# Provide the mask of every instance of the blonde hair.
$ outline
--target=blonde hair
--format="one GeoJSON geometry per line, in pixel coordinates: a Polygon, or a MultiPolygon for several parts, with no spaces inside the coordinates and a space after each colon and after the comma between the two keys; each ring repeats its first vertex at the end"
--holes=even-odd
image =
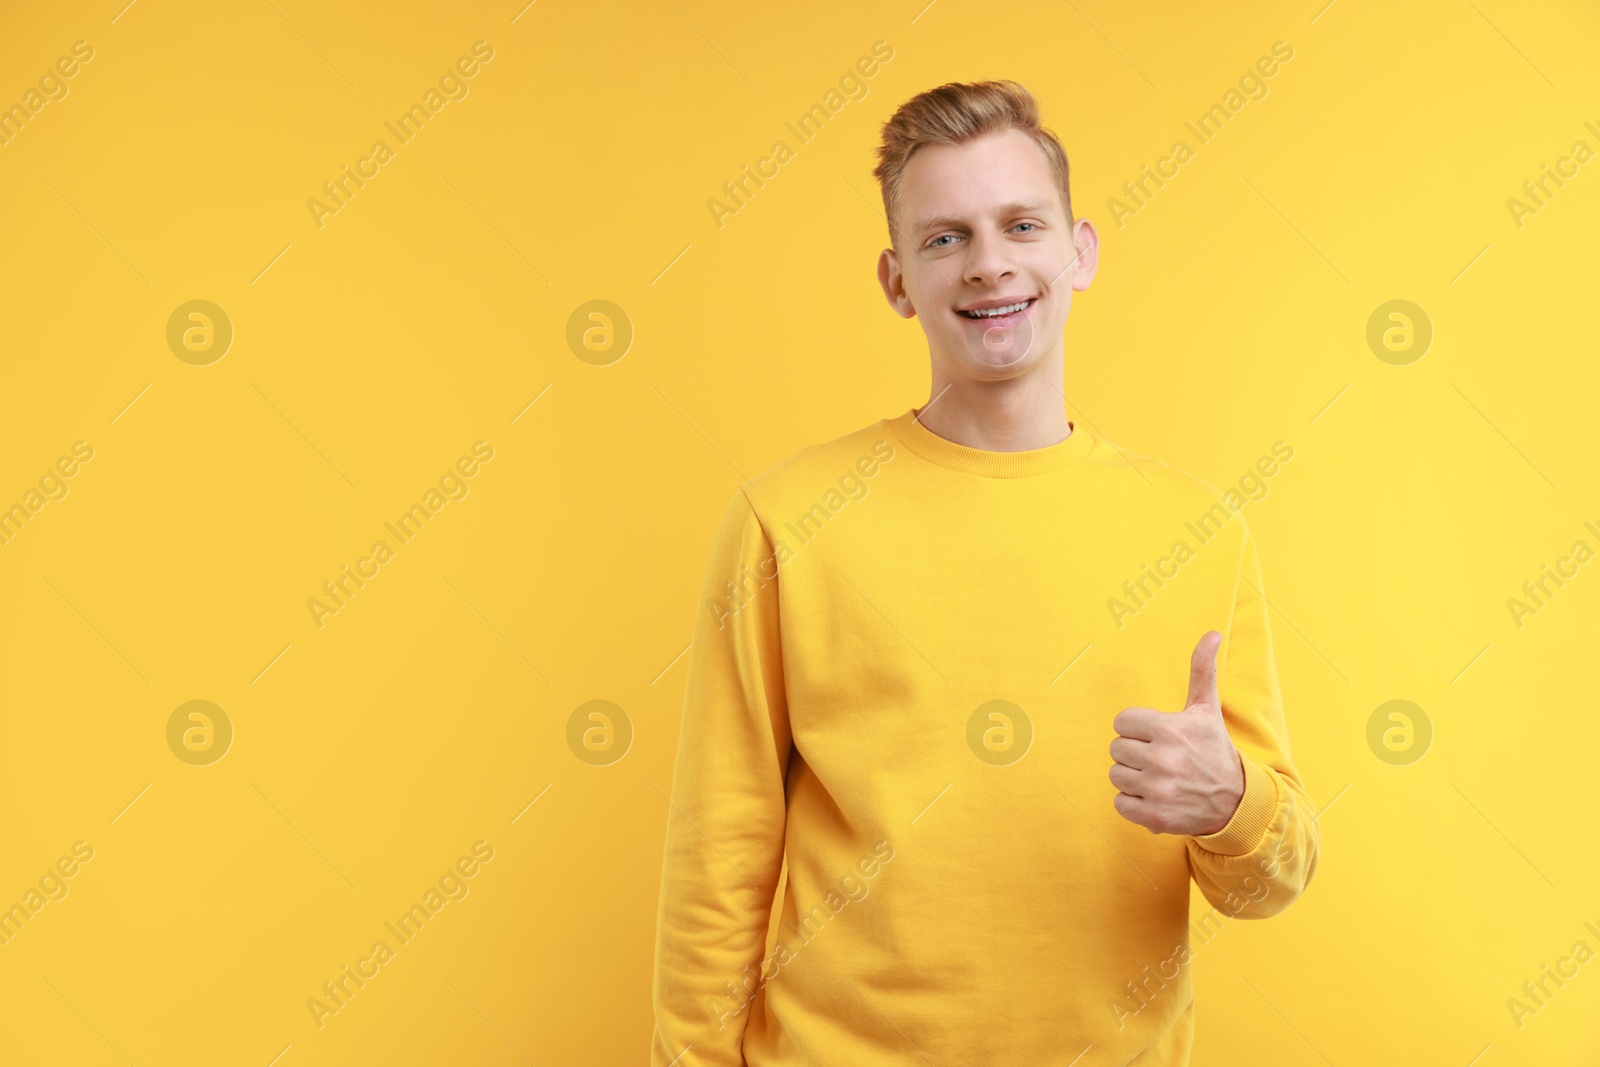
{"type": "Polygon", "coordinates": [[[1069,226],[1073,220],[1069,184],[1069,163],[1065,152],[1054,131],[1040,125],[1038,103],[1025,87],[1011,80],[993,80],[973,83],[949,83],[924,92],[906,101],[882,127],[882,139],[877,151],[879,162],[873,173],[879,181],[890,230],[891,245],[898,250],[898,219],[901,206],[901,186],[904,169],[915,150],[929,144],[959,145],[986,134],[1014,129],[1030,135],[1043,153],[1055,179],[1069,226]]]}

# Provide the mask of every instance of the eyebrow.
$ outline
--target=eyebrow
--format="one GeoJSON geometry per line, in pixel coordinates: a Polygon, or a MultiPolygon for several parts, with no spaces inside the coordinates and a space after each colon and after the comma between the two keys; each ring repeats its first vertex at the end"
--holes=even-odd
{"type": "MultiPolygon", "coordinates": [[[[949,215],[940,215],[920,218],[913,224],[913,233],[920,233],[931,228],[963,224],[964,220],[957,216],[949,215]]],[[[1048,201],[1027,201],[1008,204],[1000,209],[1002,215],[1009,216],[1021,213],[1036,213],[1047,210],[1051,206],[1048,201]]]]}

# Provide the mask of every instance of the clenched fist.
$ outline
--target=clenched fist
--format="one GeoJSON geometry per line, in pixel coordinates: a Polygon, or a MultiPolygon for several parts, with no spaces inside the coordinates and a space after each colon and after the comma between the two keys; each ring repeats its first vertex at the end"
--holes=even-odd
{"type": "Polygon", "coordinates": [[[1112,723],[1119,736],[1111,742],[1110,753],[1115,761],[1108,774],[1119,792],[1112,801],[1121,816],[1156,833],[1203,835],[1219,832],[1227,825],[1243,797],[1245,782],[1242,758],[1227,734],[1217,690],[1215,657],[1222,635],[1214,630],[1203,635],[1192,654],[1188,698],[1182,712],[1169,713],[1143,707],[1123,708],[1112,723]]]}

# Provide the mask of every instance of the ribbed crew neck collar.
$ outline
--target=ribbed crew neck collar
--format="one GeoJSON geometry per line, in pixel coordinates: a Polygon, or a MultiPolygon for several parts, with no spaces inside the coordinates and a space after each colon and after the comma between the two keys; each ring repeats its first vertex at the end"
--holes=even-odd
{"type": "Polygon", "coordinates": [[[984,477],[999,478],[1027,477],[1059,470],[1083,459],[1093,449],[1093,441],[1088,433],[1069,420],[1072,431],[1066,439],[1042,448],[1017,451],[994,451],[975,448],[952,441],[935,434],[918,420],[915,407],[901,415],[886,421],[897,438],[916,454],[933,463],[952,469],[984,477]]]}

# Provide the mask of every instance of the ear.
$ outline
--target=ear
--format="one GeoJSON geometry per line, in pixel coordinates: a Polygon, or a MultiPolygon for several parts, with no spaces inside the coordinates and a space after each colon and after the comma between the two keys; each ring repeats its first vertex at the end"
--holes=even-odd
{"type": "Polygon", "coordinates": [[[880,254],[877,267],[878,279],[888,302],[893,309],[904,318],[913,318],[916,314],[905,288],[898,258],[894,250],[886,248],[880,254]]]}
{"type": "Polygon", "coordinates": [[[1091,221],[1085,217],[1081,217],[1074,222],[1071,229],[1074,260],[1072,266],[1072,287],[1074,291],[1084,291],[1088,289],[1097,271],[1099,239],[1097,231],[1091,221]]]}

